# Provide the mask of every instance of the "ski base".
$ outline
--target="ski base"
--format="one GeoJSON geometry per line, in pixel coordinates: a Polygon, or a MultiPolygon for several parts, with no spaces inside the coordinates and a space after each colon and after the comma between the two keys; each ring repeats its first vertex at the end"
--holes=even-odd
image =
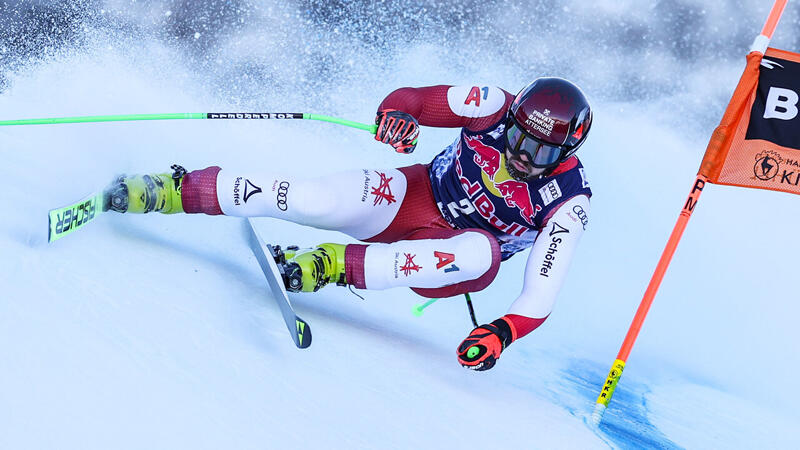
{"type": "Polygon", "coordinates": [[[302,349],[311,346],[312,337],[310,325],[295,314],[288,297],[284,282],[284,274],[282,268],[276,261],[282,254],[279,247],[273,247],[265,243],[256,230],[251,220],[247,218],[245,226],[248,232],[250,246],[267,280],[273,298],[278,305],[287,327],[297,347],[302,349]]]}

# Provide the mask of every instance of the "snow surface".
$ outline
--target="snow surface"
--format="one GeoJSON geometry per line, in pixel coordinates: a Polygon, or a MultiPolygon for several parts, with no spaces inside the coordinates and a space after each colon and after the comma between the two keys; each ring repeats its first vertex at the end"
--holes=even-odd
{"type": "MultiPolygon", "coordinates": [[[[266,3],[241,16],[243,25],[219,26],[225,36],[203,53],[191,45],[219,36],[204,27],[174,27],[194,44],[179,45],[150,28],[181,19],[182,12],[160,4],[108,2],[105,23],[91,15],[64,44],[7,61],[0,80],[0,119],[124,113],[239,111],[307,111],[369,122],[382,96],[400,85],[491,82],[515,91],[539,73],[569,76],[585,86],[596,110],[592,134],[580,153],[595,194],[590,222],[553,315],[540,329],[510,347],[492,371],[473,374],[455,361],[455,348],[471,327],[462,299],[441,300],[416,319],[410,309],[423,299],[405,289],[363,293],[365,302],[339,287],[292,297],[295,309],[313,327],[314,343],[308,350],[295,349],[247,244],[241,219],[187,215],[104,215],[82,231],[48,246],[45,213],[104,186],[115,174],[165,171],[176,161],[188,168],[262,166],[300,173],[329,173],[352,167],[393,167],[428,161],[453,139],[454,130],[423,129],[418,150],[411,156],[396,155],[363,132],[316,122],[177,121],[14,127],[0,128],[0,198],[5,212],[0,229],[0,448],[338,448],[699,448],[800,448],[798,370],[797,224],[800,219],[800,198],[786,194],[715,186],[706,187],[599,430],[587,424],[595,400],[693,180],[707,140],[743,67],[743,55],[767,11],[760,2],[687,2],[667,12],[657,1],[631,11],[639,2],[599,2],[590,9],[566,0],[547,17],[568,19],[572,30],[596,30],[599,22],[631,13],[617,38],[577,33],[578,47],[564,41],[533,47],[519,34],[497,51],[497,29],[478,27],[470,32],[437,18],[454,6],[420,3],[440,15],[424,20],[407,46],[376,47],[349,26],[364,17],[350,10],[342,21],[324,20],[288,2],[266,3]],[[716,37],[706,46],[670,38],[668,29],[688,16],[716,37]],[[640,58],[641,76],[623,83],[619,76],[640,58]],[[497,70],[510,57],[528,60],[530,66],[497,70]],[[303,41],[281,39],[280,31],[302,31],[303,41]],[[454,41],[429,39],[439,31],[443,25],[454,41]],[[752,11],[753,18],[738,18],[732,9],[752,11]],[[745,22],[744,38],[731,23],[745,22]],[[655,92],[640,96],[642,87],[655,86],[655,92]],[[275,25],[275,34],[263,33],[265,24],[275,25]],[[646,46],[631,40],[641,32],[646,46]]],[[[488,322],[503,314],[520,289],[526,253],[505,263],[494,285],[474,296],[479,321],[488,322]]],[[[261,233],[271,242],[310,245],[326,241],[351,242],[344,235],[258,218],[261,233]]],[[[787,30],[796,25],[796,9],[786,15],[784,49],[800,50],[787,30]]],[[[497,11],[507,24],[522,6],[497,11]]]]}

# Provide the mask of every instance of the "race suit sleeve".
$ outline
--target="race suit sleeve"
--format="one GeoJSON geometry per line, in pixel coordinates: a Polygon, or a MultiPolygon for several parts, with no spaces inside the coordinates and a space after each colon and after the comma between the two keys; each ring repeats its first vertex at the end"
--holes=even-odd
{"type": "Polygon", "coordinates": [[[513,95],[500,88],[491,86],[460,86],[439,85],[418,88],[404,87],[396,90],[389,94],[379,106],[378,111],[392,109],[407,112],[416,118],[420,125],[436,127],[447,127],[456,128],[465,127],[471,130],[482,130],[496,123],[505,116],[509,106],[513,100],[513,95]]]}
{"type": "Polygon", "coordinates": [[[589,215],[589,198],[584,195],[579,195],[563,203],[550,217],[535,241],[527,261],[522,292],[510,307],[506,316],[514,326],[514,340],[536,329],[549,315],[565,279],[572,257],[584,229],[585,217],[581,220],[572,210],[579,206],[589,215]]]}

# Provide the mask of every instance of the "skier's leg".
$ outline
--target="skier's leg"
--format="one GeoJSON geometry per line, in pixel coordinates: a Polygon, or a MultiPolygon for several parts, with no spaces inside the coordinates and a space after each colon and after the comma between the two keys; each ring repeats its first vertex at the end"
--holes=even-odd
{"type": "Polygon", "coordinates": [[[407,188],[407,180],[401,170],[356,170],[315,178],[263,173],[235,172],[211,167],[206,169],[187,173],[183,180],[182,192],[184,212],[191,213],[222,214],[236,216],[268,216],[318,228],[341,231],[358,239],[371,238],[386,229],[396,216],[403,202],[407,188]]]}
{"type": "Polygon", "coordinates": [[[342,285],[350,284],[362,289],[380,290],[395,287],[412,287],[418,294],[428,297],[447,297],[463,293],[479,291],[489,285],[496,275],[500,265],[500,250],[496,239],[488,232],[476,229],[460,230],[434,230],[430,229],[414,234],[411,239],[392,243],[358,244],[322,244],[313,249],[301,250],[287,249],[284,271],[287,275],[287,289],[294,291],[313,292],[330,283],[342,285]]]}
{"type": "Polygon", "coordinates": [[[345,264],[347,282],[358,288],[379,290],[395,287],[410,287],[419,294],[426,297],[447,297],[482,290],[492,282],[498,272],[501,256],[499,245],[490,233],[477,229],[461,230],[425,230],[414,235],[408,240],[385,244],[379,243],[367,245],[351,244],[346,247],[345,264]]]}
{"type": "Polygon", "coordinates": [[[431,190],[426,166],[420,164],[399,169],[377,170],[357,170],[316,178],[308,178],[270,174],[247,174],[225,171],[215,166],[187,173],[181,166],[173,166],[174,173],[121,176],[107,188],[110,209],[118,212],[139,213],[157,212],[166,213],[203,213],[212,215],[255,216],[273,217],[319,228],[341,231],[361,240],[384,242],[401,240],[421,229],[434,228],[452,229],[444,220],[436,206],[431,190]]]}

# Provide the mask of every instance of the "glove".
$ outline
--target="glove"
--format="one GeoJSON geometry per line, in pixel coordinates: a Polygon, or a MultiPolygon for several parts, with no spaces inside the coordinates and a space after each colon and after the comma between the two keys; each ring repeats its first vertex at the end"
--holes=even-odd
{"type": "Polygon", "coordinates": [[[412,153],[416,146],[416,141],[419,134],[419,125],[417,120],[410,114],[396,110],[388,109],[377,112],[376,123],[378,126],[375,139],[381,142],[391,145],[399,153],[412,153]]]}
{"type": "Polygon", "coordinates": [[[474,370],[482,371],[490,369],[494,366],[502,351],[513,341],[511,327],[509,323],[502,317],[489,324],[482,325],[474,329],[467,338],[462,341],[457,350],[459,361],[463,367],[474,370]]]}

